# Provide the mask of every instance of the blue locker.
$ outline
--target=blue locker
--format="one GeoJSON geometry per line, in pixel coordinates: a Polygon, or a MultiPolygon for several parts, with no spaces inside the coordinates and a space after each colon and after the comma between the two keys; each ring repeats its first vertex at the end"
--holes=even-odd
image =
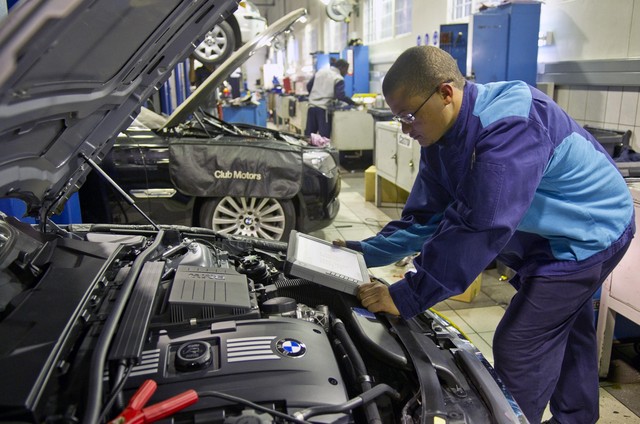
{"type": "Polygon", "coordinates": [[[464,23],[465,24],[448,24],[440,26],[440,48],[450,54],[455,59],[462,74],[466,76],[467,68],[466,70],[468,47],[468,24],[464,23]]]}
{"type": "Polygon", "coordinates": [[[537,66],[538,40],[540,16],[540,3],[536,2],[529,3],[509,3],[487,9],[473,15],[473,29],[472,66],[476,81],[480,83],[508,80],[522,80],[532,85],[536,85],[537,66]]]}
{"type": "Polygon", "coordinates": [[[360,46],[350,46],[343,50],[340,57],[350,63],[349,73],[345,77],[345,94],[348,96],[352,96],[357,93],[369,93],[369,81],[370,77],[369,72],[369,46],[358,45],[360,46]]]}

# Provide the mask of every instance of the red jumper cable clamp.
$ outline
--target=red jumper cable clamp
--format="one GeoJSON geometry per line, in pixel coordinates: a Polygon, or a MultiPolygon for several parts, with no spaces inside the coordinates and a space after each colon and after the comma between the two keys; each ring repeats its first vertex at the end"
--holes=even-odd
{"type": "Polygon", "coordinates": [[[145,408],[144,406],[155,392],[157,388],[157,383],[152,380],[146,380],[135,393],[131,398],[125,410],[108,424],[142,424],[151,423],[171,415],[193,404],[198,401],[198,394],[193,390],[189,390],[163,401],[145,408]]]}

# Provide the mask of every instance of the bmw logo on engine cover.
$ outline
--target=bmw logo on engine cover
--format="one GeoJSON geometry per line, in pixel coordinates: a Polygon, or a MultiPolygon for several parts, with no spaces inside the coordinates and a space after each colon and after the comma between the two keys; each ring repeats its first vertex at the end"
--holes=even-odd
{"type": "Polygon", "coordinates": [[[306,352],[306,347],[303,343],[298,341],[294,339],[286,338],[288,339],[281,339],[276,342],[276,348],[279,353],[284,356],[289,357],[302,357],[306,352]]]}

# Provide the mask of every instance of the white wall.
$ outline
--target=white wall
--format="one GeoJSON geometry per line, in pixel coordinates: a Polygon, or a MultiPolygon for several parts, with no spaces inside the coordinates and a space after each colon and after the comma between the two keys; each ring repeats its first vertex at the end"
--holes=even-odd
{"type": "Polygon", "coordinates": [[[640,0],[546,0],[541,7],[541,17],[540,28],[541,32],[551,31],[553,35],[553,44],[539,48],[538,62],[545,63],[572,60],[585,60],[640,57],[640,0]]]}
{"type": "MultiPolygon", "coordinates": [[[[299,68],[311,63],[309,56],[305,56],[303,51],[303,41],[305,38],[305,26],[312,27],[315,38],[317,51],[327,51],[324,45],[325,35],[325,22],[329,19],[325,12],[325,7],[321,0],[273,0],[273,6],[261,7],[261,3],[254,1],[263,16],[267,18],[268,23],[272,23],[287,13],[300,8],[306,9],[308,14],[308,22],[305,24],[296,24],[293,32],[294,36],[298,41],[299,52],[298,53],[300,63],[299,68]]],[[[349,31],[353,31],[352,27],[361,26],[359,21],[350,24],[349,31]]]]}
{"type": "MultiPolygon", "coordinates": [[[[268,23],[274,22],[287,13],[300,8],[306,8],[308,15],[308,21],[306,25],[313,25],[318,39],[318,46],[320,50],[324,49],[323,43],[324,37],[324,21],[329,19],[325,12],[325,7],[320,0],[272,0],[274,6],[261,7],[259,1],[254,1],[263,16],[267,18],[268,23]]],[[[297,24],[294,31],[296,37],[300,40],[304,39],[302,25],[297,24]]]]}
{"type": "MultiPolygon", "coordinates": [[[[632,58],[640,58],[640,0],[545,0],[541,7],[540,32],[553,32],[553,41],[550,45],[539,48],[538,63],[550,63],[562,61],[598,60],[632,58]]],[[[555,86],[554,98],[578,123],[616,130],[632,130],[632,147],[640,152],[640,80],[637,87],[595,86],[555,86]]],[[[424,33],[432,34],[442,24],[450,23],[447,19],[447,0],[413,0],[412,34],[403,36],[369,45],[372,76],[385,72],[398,55],[407,48],[415,45],[419,34],[424,41],[424,33]]],[[[273,0],[278,6],[269,7],[271,14],[280,14],[298,7],[306,7],[310,14],[310,24],[318,25],[319,49],[323,49],[323,22],[327,18],[321,0],[273,0]]],[[[355,17],[349,32],[356,32],[363,38],[362,17],[355,17]]],[[[361,6],[367,0],[357,0],[361,6]]],[[[268,16],[271,21],[279,16],[268,16]]]]}
{"type": "Polygon", "coordinates": [[[439,31],[440,25],[446,23],[447,11],[447,0],[414,0],[412,8],[412,33],[409,35],[403,35],[394,39],[378,42],[370,45],[370,58],[373,69],[383,71],[388,69],[402,51],[417,44],[417,39],[419,35],[424,45],[425,34],[429,34],[429,42],[433,45],[433,35],[434,31],[439,31]]]}
{"type": "MultiPolygon", "coordinates": [[[[543,63],[571,60],[584,60],[640,57],[640,0],[545,0],[541,7],[540,31],[553,33],[553,44],[539,48],[538,62],[543,63]]],[[[424,39],[424,33],[432,34],[442,24],[450,23],[447,19],[447,0],[413,0],[413,33],[370,45],[370,55],[373,68],[392,62],[399,53],[415,44],[418,34],[424,39]]],[[[300,7],[306,8],[309,13],[310,24],[317,26],[320,50],[322,46],[324,22],[328,18],[321,0],[272,0],[272,3],[260,3],[256,1],[261,12],[272,22],[287,12],[300,7]]],[[[361,17],[354,16],[348,32],[363,35],[361,17]]],[[[366,0],[356,0],[361,9],[366,0]]]]}
{"type": "MultiPolygon", "coordinates": [[[[541,9],[540,32],[553,31],[553,41],[551,45],[539,48],[538,63],[550,63],[564,61],[599,60],[633,58],[640,58],[640,0],[546,0],[541,9]]],[[[609,129],[625,131],[632,130],[631,147],[640,152],[640,79],[637,86],[587,86],[573,85],[555,86],[554,99],[580,124],[609,129]]]]}
{"type": "MultiPolygon", "coordinates": [[[[412,33],[369,45],[370,59],[372,70],[384,71],[389,68],[398,55],[407,48],[415,45],[418,35],[423,41],[425,34],[429,34],[430,42],[434,31],[439,31],[440,23],[445,23],[447,14],[447,0],[414,0],[413,7],[412,33]]],[[[314,25],[317,34],[319,50],[326,51],[324,44],[324,21],[329,19],[326,14],[324,4],[319,0],[296,0],[280,1],[274,0],[273,5],[263,6],[257,1],[253,1],[270,23],[290,11],[301,7],[306,8],[309,14],[309,21],[306,25],[314,25]]],[[[352,15],[348,30],[349,38],[364,38],[362,12],[365,0],[357,0],[357,8],[361,9],[352,15]]],[[[299,40],[303,40],[302,26],[298,25],[295,34],[299,40]]]]}

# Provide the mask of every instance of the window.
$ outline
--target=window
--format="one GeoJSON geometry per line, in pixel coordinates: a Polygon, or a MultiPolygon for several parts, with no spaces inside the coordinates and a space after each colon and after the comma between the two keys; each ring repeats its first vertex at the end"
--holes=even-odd
{"type": "Polygon", "coordinates": [[[412,29],[411,22],[412,0],[367,0],[364,5],[364,33],[365,43],[369,43],[389,39],[402,34],[411,33],[412,29]]]}
{"type": "Polygon", "coordinates": [[[288,34],[286,38],[286,55],[287,65],[285,70],[286,74],[290,75],[296,73],[296,66],[299,61],[299,46],[298,42],[292,34],[288,34]]]}
{"type": "Polygon", "coordinates": [[[455,22],[457,21],[468,22],[468,17],[477,12],[482,4],[490,5],[496,3],[495,1],[491,2],[480,0],[448,0],[448,10],[449,22],[455,22]]]}
{"type": "Polygon", "coordinates": [[[452,0],[452,10],[451,19],[454,21],[462,19],[468,17],[471,13],[471,9],[473,0],[452,0]]]}
{"type": "Polygon", "coordinates": [[[337,22],[329,19],[325,21],[324,36],[324,41],[325,51],[330,52],[338,52],[344,49],[347,45],[347,24],[342,22],[337,22]]]}
{"type": "Polygon", "coordinates": [[[412,15],[412,0],[395,0],[395,35],[399,35],[404,34],[411,33],[412,27],[411,23],[412,15]]]}
{"type": "Polygon", "coordinates": [[[317,33],[316,26],[310,23],[307,23],[304,28],[304,39],[302,45],[302,54],[303,66],[310,72],[313,63],[311,53],[316,52],[318,49],[317,33]]]}

